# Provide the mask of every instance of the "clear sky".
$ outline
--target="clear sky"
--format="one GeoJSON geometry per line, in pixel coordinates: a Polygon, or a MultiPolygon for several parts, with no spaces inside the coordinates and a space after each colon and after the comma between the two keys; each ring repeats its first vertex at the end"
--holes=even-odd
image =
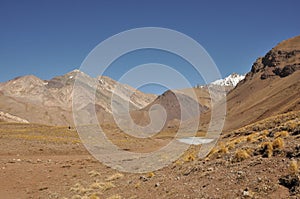
{"type": "MultiPolygon", "coordinates": [[[[211,56],[217,65],[223,77],[235,72],[244,74],[249,71],[256,58],[263,55],[280,41],[300,34],[300,1],[296,0],[254,0],[248,1],[218,0],[190,0],[186,1],[158,0],[131,0],[125,1],[105,0],[89,0],[85,1],[71,0],[49,0],[42,1],[0,0],[0,82],[6,81],[17,76],[32,74],[44,79],[49,79],[57,75],[61,75],[79,67],[84,59],[93,48],[102,41],[115,34],[129,29],[141,27],[162,27],[177,30],[191,37],[202,45],[211,56]]],[[[116,79],[122,70],[120,65],[106,74],[116,79]]],[[[196,84],[198,79],[193,79],[191,83],[196,84]]]]}

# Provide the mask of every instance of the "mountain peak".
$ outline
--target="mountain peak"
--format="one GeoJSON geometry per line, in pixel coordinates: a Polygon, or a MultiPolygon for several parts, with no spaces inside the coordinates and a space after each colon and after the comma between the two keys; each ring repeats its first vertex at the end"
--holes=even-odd
{"type": "Polygon", "coordinates": [[[234,73],[230,74],[227,78],[226,76],[224,79],[220,79],[215,81],[210,84],[212,85],[225,86],[229,86],[234,87],[241,81],[246,77],[244,75],[236,74],[238,73],[234,73]]]}

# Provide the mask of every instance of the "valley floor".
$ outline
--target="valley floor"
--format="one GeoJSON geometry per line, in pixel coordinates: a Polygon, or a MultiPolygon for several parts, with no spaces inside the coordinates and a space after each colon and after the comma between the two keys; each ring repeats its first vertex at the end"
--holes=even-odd
{"type": "MultiPolygon", "coordinates": [[[[88,153],[81,143],[75,130],[64,127],[54,127],[35,124],[24,124],[0,123],[0,198],[81,198],[108,198],[112,199],[123,198],[265,198],[298,198],[300,193],[300,183],[298,165],[300,157],[300,112],[291,112],[286,114],[275,116],[237,130],[223,134],[217,145],[206,159],[198,159],[196,154],[201,146],[193,146],[178,160],[167,167],[150,173],[140,174],[122,173],[107,167],[96,160],[88,153]]],[[[158,143],[166,143],[169,138],[168,136],[157,137],[158,143]]]]}

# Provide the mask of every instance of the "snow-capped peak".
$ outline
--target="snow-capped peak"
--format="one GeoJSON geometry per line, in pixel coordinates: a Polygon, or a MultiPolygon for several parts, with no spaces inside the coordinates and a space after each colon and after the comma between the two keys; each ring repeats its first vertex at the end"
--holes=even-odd
{"type": "Polygon", "coordinates": [[[77,73],[82,72],[78,69],[75,69],[72,71],[71,72],[77,73]]]}
{"type": "Polygon", "coordinates": [[[227,86],[232,86],[234,87],[241,81],[245,78],[245,75],[240,75],[236,73],[234,73],[232,74],[227,77],[226,78],[217,80],[211,83],[212,85],[227,86]]]}

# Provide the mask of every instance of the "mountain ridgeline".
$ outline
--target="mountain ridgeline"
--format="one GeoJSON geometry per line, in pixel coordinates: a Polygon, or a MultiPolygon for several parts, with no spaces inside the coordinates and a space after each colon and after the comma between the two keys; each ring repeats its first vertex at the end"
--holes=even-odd
{"type": "Polygon", "coordinates": [[[213,103],[215,108],[218,109],[218,103],[224,103],[221,97],[226,95],[226,102],[227,110],[226,114],[225,131],[229,131],[274,115],[300,109],[300,100],[299,96],[300,84],[300,35],[282,42],[272,49],[264,56],[257,59],[254,63],[250,71],[245,75],[232,74],[224,79],[217,80],[208,85],[200,86],[178,90],[170,90],[159,96],[143,93],[127,85],[123,85],[108,77],[102,76],[97,78],[93,78],[78,70],[72,71],[62,76],[55,77],[50,80],[42,80],[37,77],[30,75],[16,78],[0,84],[0,110],[2,115],[0,121],[11,121],[13,117],[18,122],[26,121],[32,123],[38,123],[52,125],[68,125],[73,126],[72,103],[73,89],[76,76],[80,75],[86,89],[80,90],[80,93],[91,98],[95,98],[95,104],[86,104],[81,108],[89,112],[90,111],[96,110],[98,119],[102,123],[113,123],[111,102],[115,87],[118,86],[119,92],[115,93],[118,99],[126,100],[129,94],[133,93],[130,97],[130,114],[134,121],[143,125],[149,123],[149,114],[152,106],[157,105],[163,106],[167,114],[167,122],[172,122],[180,120],[190,119],[195,116],[193,110],[189,110],[188,105],[184,105],[187,109],[182,111],[177,99],[189,104],[197,104],[201,114],[201,122],[200,129],[206,129],[210,119],[210,110],[213,103]],[[181,112],[187,113],[188,118],[181,118],[181,112]]]}
{"type": "MultiPolygon", "coordinates": [[[[95,98],[95,102],[94,106],[96,107],[98,118],[104,122],[108,122],[112,121],[111,114],[112,111],[110,107],[113,89],[117,84],[122,87],[122,94],[134,92],[130,99],[130,107],[133,109],[139,109],[144,107],[154,100],[157,96],[150,94],[145,94],[127,85],[121,85],[109,78],[104,76],[96,78],[91,77],[78,70],[74,70],[62,76],[55,77],[48,81],[40,79],[32,75],[25,76],[16,78],[7,82],[0,84],[0,109],[2,112],[11,114],[27,120],[32,123],[38,123],[52,125],[73,125],[72,106],[72,98],[73,88],[76,76],[79,75],[83,78],[87,88],[83,91],[86,95],[90,95],[94,94],[95,98]],[[95,90],[95,94],[91,92],[95,90]]],[[[89,107],[83,107],[87,109],[89,107]]]]}

